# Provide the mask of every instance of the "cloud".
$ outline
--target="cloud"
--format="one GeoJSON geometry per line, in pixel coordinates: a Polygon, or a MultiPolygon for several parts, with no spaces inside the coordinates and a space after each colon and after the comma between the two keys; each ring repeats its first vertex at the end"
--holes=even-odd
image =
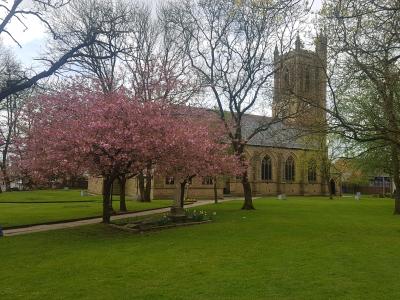
{"type": "MultiPolygon", "coordinates": [[[[24,14],[26,15],[19,15],[19,19],[14,16],[8,24],[7,23],[6,29],[19,44],[19,45],[9,36],[3,32],[0,37],[2,45],[8,47],[16,57],[18,59],[24,64],[31,67],[35,63],[33,59],[37,57],[45,44],[47,34],[46,29],[41,21],[36,16],[24,14]]],[[[22,3],[19,9],[30,11],[33,7],[33,4],[31,0],[22,3]]],[[[0,10],[0,17],[4,17],[6,12],[4,10],[0,10]]],[[[4,5],[8,5],[10,7],[14,1],[10,1],[4,5]]]]}
{"type": "MultiPolygon", "coordinates": [[[[33,41],[33,40],[37,40],[44,39],[46,35],[45,29],[42,23],[38,21],[35,17],[31,16],[20,17],[23,22],[24,22],[25,26],[14,17],[11,22],[7,25],[7,29],[18,42],[23,46],[33,41]]],[[[8,36],[4,34],[2,38],[3,44],[9,46],[13,46],[17,44],[8,36]]]]}
{"type": "Polygon", "coordinates": [[[21,48],[15,45],[11,46],[10,48],[12,52],[19,60],[22,63],[26,66],[30,66],[35,67],[39,62],[33,59],[37,58],[42,51],[43,50],[44,40],[43,38],[38,38],[36,39],[32,39],[31,41],[24,43],[23,47],[21,48]]]}

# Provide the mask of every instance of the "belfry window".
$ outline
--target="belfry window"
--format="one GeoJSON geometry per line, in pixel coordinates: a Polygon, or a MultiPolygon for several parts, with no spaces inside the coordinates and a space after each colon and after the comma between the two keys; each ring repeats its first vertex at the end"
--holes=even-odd
{"type": "Polygon", "coordinates": [[[290,86],[290,75],[289,70],[286,66],[283,71],[284,82],[284,86],[287,88],[291,87],[290,86]]]}
{"type": "Polygon", "coordinates": [[[311,82],[310,75],[310,71],[309,67],[306,67],[305,72],[305,80],[304,91],[308,92],[310,89],[311,82]]]}
{"type": "Polygon", "coordinates": [[[315,88],[318,92],[319,88],[319,70],[316,66],[315,71],[315,81],[314,79],[315,88]]]}
{"type": "Polygon", "coordinates": [[[261,179],[264,180],[272,180],[272,162],[270,156],[266,155],[263,159],[261,165],[261,179]]]}
{"type": "Polygon", "coordinates": [[[284,178],[287,181],[294,181],[295,177],[295,165],[293,157],[290,156],[286,161],[285,163],[284,178]]]}
{"type": "Polygon", "coordinates": [[[317,168],[315,160],[310,160],[308,164],[308,182],[312,183],[317,181],[317,168]]]}

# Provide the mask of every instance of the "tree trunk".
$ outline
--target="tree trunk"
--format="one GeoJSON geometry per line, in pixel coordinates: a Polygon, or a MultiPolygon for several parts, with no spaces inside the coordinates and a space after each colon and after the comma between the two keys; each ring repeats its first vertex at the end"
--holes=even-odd
{"type": "Polygon", "coordinates": [[[146,179],[144,193],[144,197],[143,202],[151,202],[151,192],[152,178],[152,174],[151,169],[148,168],[146,171],[146,179]]]}
{"type": "MultiPolygon", "coordinates": [[[[389,83],[391,84],[389,90],[384,89],[383,106],[386,118],[389,122],[389,135],[390,140],[396,141],[397,143],[391,141],[390,148],[392,162],[393,180],[396,189],[394,194],[395,204],[394,210],[394,214],[399,215],[400,213],[400,147],[398,143],[400,142],[400,136],[398,133],[400,132],[399,123],[398,112],[395,100],[395,96],[394,91],[396,91],[398,86],[397,79],[393,83],[390,79],[389,83]]],[[[390,70],[385,68],[386,78],[392,78],[392,74],[390,70]]],[[[385,83],[385,88],[388,88],[385,83]]]]}
{"type": "MultiPolygon", "coordinates": [[[[235,153],[239,158],[241,162],[242,166],[246,166],[246,168],[244,172],[243,170],[242,177],[242,182],[244,198],[244,202],[242,208],[240,209],[245,210],[253,210],[255,209],[253,205],[252,196],[251,184],[250,184],[248,176],[248,170],[247,161],[244,152],[244,143],[239,143],[236,141],[232,143],[234,150],[235,148],[235,153]]],[[[241,140],[241,133],[239,133],[238,135],[237,133],[238,140],[241,140]]]]}
{"type": "Polygon", "coordinates": [[[180,191],[179,202],[179,206],[182,208],[184,208],[185,197],[186,191],[186,185],[187,183],[185,179],[181,184],[180,182],[180,191]]]}
{"type": "Polygon", "coordinates": [[[140,172],[138,176],[139,193],[139,197],[138,201],[143,202],[144,202],[145,192],[145,177],[143,173],[144,172],[140,172]]]}
{"type": "Polygon", "coordinates": [[[248,179],[248,174],[247,170],[243,173],[242,177],[242,181],[244,196],[244,202],[242,208],[244,210],[251,210],[255,209],[253,205],[252,198],[252,194],[251,187],[250,183],[248,179]]]}
{"type": "Polygon", "coordinates": [[[214,196],[214,200],[215,204],[218,204],[218,200],[217,185],[217,177],[213,177],[213,182],[214,196]]]}
{"type": "Polygon", "coordinates": [[[120,211],[125,212],[127,211],[125,195],[126,191],[126,178],[125,176],[121,176],[120,178],[119,176],[120,188],[120,211]]]}
{"type": "Polygon", "coordinates": [[[190,185],[188,181],[186,184],[185,190],[184,201],[188,200],[189,191],[191,184],[190,185]]]}
{"type": "Polygon", "coordinates": [[[183,207],[185,195],[185,189],[187,181],[185,179],[182,183],[177,177],[176,180],[177,180],[175,184],[176,187],[174,201],[173,205],[171,208],[170,212],[170,216],[173,220],[178,221],[184,220],[186,217],[183,207]]]}
{"type": "MultiPolygon", "coordinates": [[[[7,171],[8,151],[11,144],[11,138],[13,131],[11,124],[8,124],[9,126],[6,139],[5,142],[5,146],[2,152],[2,165],[1,163],[2,169],[3,181],[5,185],[5,190],[6,192],[11,191],[11,183],[7,171]]],[[[12,116],[13,115],[11,106],[9,105],[12,104],[7,101],[8,102],[7,106],[7,110],[9,114],[9,116],[11,115],[12,116]]],[[[14,117],[14,126],[16,121],[14,117]]]]}
{"type": "Polygon", "coordinates": [[[103,207],[102,222],[106,224],[109,224],[110,222],[110,196],[112,192],[112,179],[108,178],[105,178],[104,180],[103,193],[103,207]]]}
{"type": "Polygon", "coordinates": [[[400,165],[399,150],[397,146],[392,144],[391,148],[393,171],[393,179],[395,186],[395,191],[394,195],[395,203],[394,214],[400,214],[400,165]]]}
{"type": "Polygon", "coordinates": [[[114,185],[113,187],[114,180],[112,180],[111,183],[110,191],[109,196],[108,206],[109,212],[110,214],[114,214],[115,212],[113,208],[113,193],[114,185]]]}
{"type": "Polygon", "coordinates": [[[11,183],[9,177],[7,173],[7,171],[4,167],[2,171],[3,176],[3,180],[5,185],[5,191],[7,192],[11,191],[11,183]]]}
{"type": "Polygon", "coordinates": [[[333,197],[333,193],[332,189],[331,182],[329,179],[329,177],[327,177],[328,179],[328,181],[327,186],[328,184],[329,199],[331,199],[332,201],[333,197]]]}

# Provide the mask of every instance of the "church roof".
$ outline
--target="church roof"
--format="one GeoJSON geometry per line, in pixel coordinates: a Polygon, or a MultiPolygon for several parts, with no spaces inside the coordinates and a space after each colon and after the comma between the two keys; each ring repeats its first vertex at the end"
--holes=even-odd
{"type": "MultiPolygon", "coordinates": [[[[255,146],[268,147],[309,150],[320,150],[320,146],[315,139],[314,142],[310,137],[311,132],[292,123],[290,126],[288,122],[284,122],[279,118],[275,119],[272,117],[250,114],[245,114],[242,118],[242,135],[243,139],[248,141],[246,145],[255,146]],[[256,130],[259,131],[248,140],[250,137],[256,130]]],[[[204,112],[211,113],[215,118],[217,110],[211,109],[197,108],[199,112],[203,113],[204,112]]]]}
{"type": "Polygon", "coordinates": [[[256,130],[260,128],[266,129],[257,133],[248,141],[248,145],[270,147],[297,149],[304,149],[317,150],[318,146],[306,138],[306,130],[292,126],[289,126],[280,120],[276,121],[272,118],[268,117],[248,114],[243,117],[242,130],[243,137],[246,139],[256,130]]]}

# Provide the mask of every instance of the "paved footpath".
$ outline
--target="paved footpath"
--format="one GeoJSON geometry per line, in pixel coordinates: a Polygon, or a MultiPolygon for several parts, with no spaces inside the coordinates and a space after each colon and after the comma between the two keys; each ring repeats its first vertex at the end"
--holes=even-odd
{"type": "MultiPolygon", "coordinates": [[[[21,228],[11,229],[7,229],[3,230],[4,236],[12,236],[32,233],[37,232],[47,231],[68,228],[76,227],[84,225],[95,224],[102,222],[102,218],[94,218],[92,219],[84,220],[68,222],[55,224],[43,225],[35,225],[27,227],[21,228]]],[[[128,213],[127,214],[111,216],[111,220],[123,219],[126,218],[139,216],[143,216],[161,213],[165,213],[170,210],[169,206],[164,208],[128,213]]],[[[185,208],[190,208],[214,203],[214,200],[206,200],[202,201],[198,201],[192,204],[186,205],[185,208]]],[[[236,200],[240,200],[235,198],[236,199],[229,199],[219,200],[219,203],[229,201],[236,200]]]]}

